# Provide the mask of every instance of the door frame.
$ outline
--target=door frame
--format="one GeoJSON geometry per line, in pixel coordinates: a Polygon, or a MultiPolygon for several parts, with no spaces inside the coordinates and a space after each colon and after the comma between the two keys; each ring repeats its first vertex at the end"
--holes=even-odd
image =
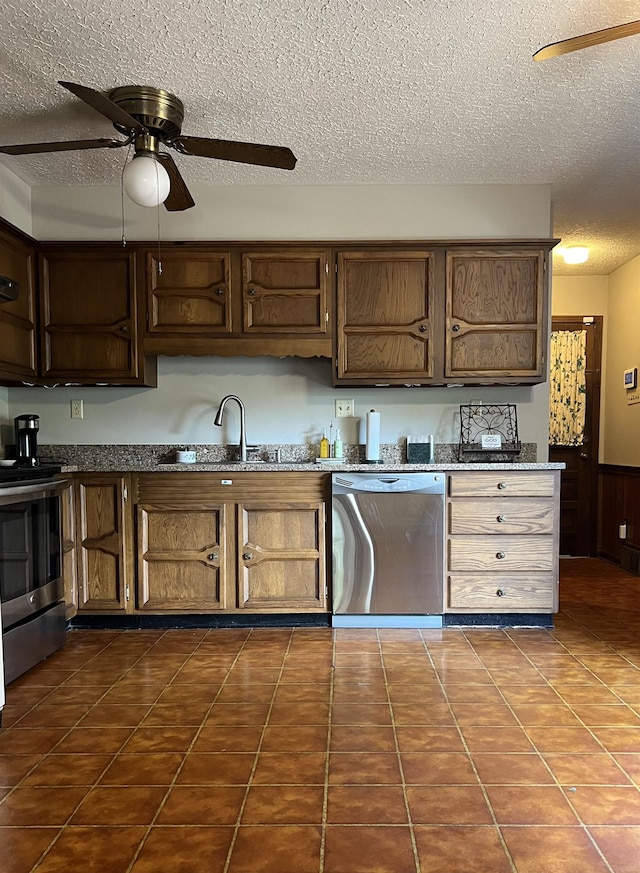
{"type": "MultiPolygon", "coordinates": [[[[586,389],[585,430],[587,442],[580,452],[578,462],[586,472],[588,481],[583,493],[578,497],[589,501],[590,511],[587,536],[588,540],[588,556],[597,556],[598,518],[598,490],[601,390],[601,378],[603,331],[603,316],[567,316],[553,315],[552,319],[551,330],[587,330],[586,389]]],[[[549,446],[550,458],[553,447],[549,446]]],[[[565,471],[560,474],[562,479],[565,471]]]]}

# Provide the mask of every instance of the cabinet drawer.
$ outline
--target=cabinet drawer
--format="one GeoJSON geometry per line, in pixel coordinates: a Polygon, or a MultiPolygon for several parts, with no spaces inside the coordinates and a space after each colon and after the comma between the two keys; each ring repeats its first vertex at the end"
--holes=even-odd
{"type": "Polygon", "coordinates": [[[527,575],[523,577],[501,576],[458,575],[449,577],[447,604],[450,610],[482,610],[497,612],[516,610],[525,611],[553,610],[553,585],[551,575],[527,575]]]}
{"type": "Polygon", "coordinates": [[[486,472],[453,473],[449,477],[449,493],[451,497],[462,496],[489,496],[498,495],[504,497],[521,496],[552,497],[554,493],[555,475],[553,471],[537,472],[522,472],[518,473],[506,471],[486,472]]]}
{"type": "Polygon", "coordinates": [[[550,571],[555,567],[554,548],[554,538],[550,536],[460,536],[449,539],[449,569],[453,572],[467,572],[490,571],[500,573],[542,571],[550,571]]]}
{"type": "Polygon", "coordinates": [[[487,498],[451,501],[449,505],[449,533],[454,534],[552,534],[554,529],[555,507],[552,499],[514,498],[502,501],[487,498]]]}

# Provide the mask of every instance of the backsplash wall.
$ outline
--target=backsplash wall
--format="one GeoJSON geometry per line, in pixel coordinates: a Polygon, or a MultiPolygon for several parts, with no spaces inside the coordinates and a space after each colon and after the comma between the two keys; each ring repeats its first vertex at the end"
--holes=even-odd
{"type": "MultiPolygon", "coordinates": [[[[219,401],[227,394],[238,394],[246,406],[247,442],[265,444],[316,443],[332,419],[347,444],[361,442],[360,421],[372,407],[381,413],[381,443],[396,443],[409,434],[433,433],[437,443],[457,443],[459,436],[458,405],[474,401],[517,404],[520,440],[538,444],[537,461],[547,460],[547,420],[539,414],[544,407],[547,385],[515,387],[413,388],[333,388],[331,384],[331,362],[325,359],[221,358],[159,357],[157,389],[105,387],[93,388],[10,388],[6,406],[0,397],[0,422],[10,426],[13,417],[25,413],[37,413],[41,418],[40,444],[105,444],[216,445],[237,443],[239,423],[237,404],[228,403],[222,428],[214,427],[213,420],[219,401]],[[356,402],[354,419],[335,419],[335,399],[352,398],[356,402]],[[83,399],[84,419],[70,419],[70,400],[83,399]]],[[[11,437],[11,427],[1,428],[5,444],[11,437]]]]}

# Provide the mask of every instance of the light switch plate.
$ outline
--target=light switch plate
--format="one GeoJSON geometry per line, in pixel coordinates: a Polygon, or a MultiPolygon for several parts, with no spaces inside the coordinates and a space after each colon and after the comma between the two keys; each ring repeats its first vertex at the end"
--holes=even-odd
{"type": "Polygon", "coordinates": [[[342,399],[335,399],[335,414],[336,418],[347,417],[353,417],[354,415],[355,404],[353,399],[346,400],[342,399]]]}

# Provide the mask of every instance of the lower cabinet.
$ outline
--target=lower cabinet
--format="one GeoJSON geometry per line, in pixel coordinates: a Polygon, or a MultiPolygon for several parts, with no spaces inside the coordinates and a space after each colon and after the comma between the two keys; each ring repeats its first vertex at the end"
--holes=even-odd
{"type": "Polygon", "coordinates": [[[266,473],[213,474],[203,473],[140,474],[137,478],[137,610],[147,612],[206,612],[223,611],[278,612],[327,612],[325,528],[325,476],[320,474],[266,473]]]}
{"type": "Polygon", "coordinates": [[[77,564],[77,611],[95,612],[126,613],[133,611],[132,587],[133,569],[132,534],[133,527],[129,499],[130,483],[127,475],[105,473],[84,475],[74,481],[76,558],[77,564]]]}
{"type": "Polygon", "coordinates": [[[490,472],[476,471],[452,472],[449,476],[448,516],[448,540],[446,608],[449,613],[552,613],[558,610],[558,561],[559,471],[490,472]]]}

